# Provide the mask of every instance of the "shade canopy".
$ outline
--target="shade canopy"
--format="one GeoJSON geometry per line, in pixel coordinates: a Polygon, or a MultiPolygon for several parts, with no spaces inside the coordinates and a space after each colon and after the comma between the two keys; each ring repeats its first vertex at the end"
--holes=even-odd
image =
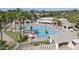
{"type": "Polygon", "coordinates": [[[74,39],[73,42],[78,43],[79,43],[79,39],[74,39]]]}

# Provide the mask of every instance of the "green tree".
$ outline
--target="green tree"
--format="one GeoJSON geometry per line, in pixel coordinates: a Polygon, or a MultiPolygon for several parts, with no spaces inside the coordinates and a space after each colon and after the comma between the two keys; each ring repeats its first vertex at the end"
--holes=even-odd
{"type": "Polygon", "coordinates": [[[3,23],[4,19],[3,20],[3,15],[0,15],[0,29],[1,35],[1,39],[3,39],[3,31],[2,33],[3,25],[2,27],[3,23]]]}
{"type": "Polygon", "coordinates": [[[24,36],[18,41],[19,43],[23,42],[28,41],[28,36],[24,36]]]}
{"type": "Polygon", "coordinates": [[[0,40],[0,50],[8,50],[10,48],[6,43],[6,41],[4,41],[0,40]]]}

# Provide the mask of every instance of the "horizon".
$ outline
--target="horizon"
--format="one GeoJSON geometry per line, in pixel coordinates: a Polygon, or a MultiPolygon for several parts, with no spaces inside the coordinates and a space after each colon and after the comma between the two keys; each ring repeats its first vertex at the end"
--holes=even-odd
{"type": "MultiPolygon", "coordinates": [[[[49,11],[64,11],[75,10],[73,9],[79,10],[79,8],[18,8],[21,9],[23,11],[28,11],[33,10],[44,11],[42,10],[49,11]]],[[[13,10],[18,9],[16,8],[0,8],[0,10],[4,11],[13,10]]]]}

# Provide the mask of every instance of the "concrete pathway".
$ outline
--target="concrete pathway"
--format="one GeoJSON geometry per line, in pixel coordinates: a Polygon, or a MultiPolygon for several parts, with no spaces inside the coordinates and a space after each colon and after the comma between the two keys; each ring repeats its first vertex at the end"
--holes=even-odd
{"type": "MultiPolygon", "coordinates": [[[[3,32],[3,40],[6,41],[8,42],[6,43],[14,42],[14,40],[6,34],[3,32]]],[[[0,39],[1,37],[1,32],[0,34],[0,39]]]]}

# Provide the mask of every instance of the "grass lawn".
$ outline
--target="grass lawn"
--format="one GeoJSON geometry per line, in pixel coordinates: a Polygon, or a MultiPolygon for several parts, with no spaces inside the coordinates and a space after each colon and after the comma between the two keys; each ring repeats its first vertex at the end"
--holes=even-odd
{"type": "Polygon", "coordinates": [[[42,41],[32,42],[30,43],[33,44],[35,46],[39,45],[40,44],[50,44],[50,43],[47,39],[46,41],[42,41]]]}
{"type": "Polygon", "coordinates": [[[4,32],[16,41],[17,41],[21,38],[19,38],[19,33],[17,32],[6,31],[4,32]]]}

